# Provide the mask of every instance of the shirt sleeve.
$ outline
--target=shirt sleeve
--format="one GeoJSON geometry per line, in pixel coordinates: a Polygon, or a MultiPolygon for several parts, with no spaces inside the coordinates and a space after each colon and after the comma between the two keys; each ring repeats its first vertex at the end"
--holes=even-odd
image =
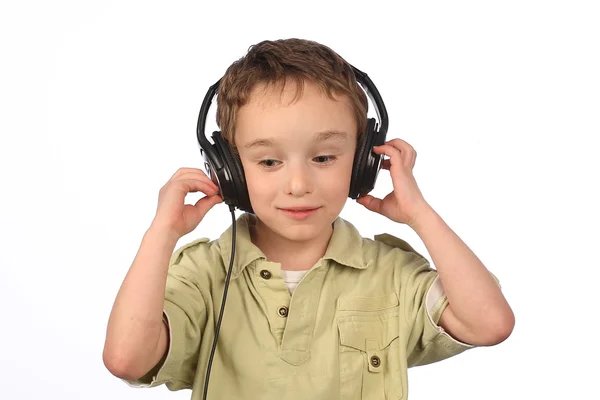
{"type": "Polygon", "coordinates": [[[206,323],[205,306],[202,294],[195,280],[197,268],[197,263],[186,249],[195,244],[208,241],[208,239],[199,239],[177,250],[171,258],[166,284],[163,314],[163,322],[167,325],[169,333],[169,343],[167,351],[162,360],[142,377],[136,380],[123,380],[130,386],[140,388],[148,388],[165,384],[168,389],[173,391],[192,387],[198,361],[201,336],[206,323]]]}
{"type": "Polygon", "coordinates": [[[438,323],[442,313],[448,305],[448,300],[445,294],[437,271],[431,268],[427,260],[422,258],[405,267],[402,272],[402,280],[400,293],[408,328],[407,349],[408,358],[407,362],[409,367],[424,365],[440,361],[461,353],[476,346],[459,341],[446,332],[438,323]]]}

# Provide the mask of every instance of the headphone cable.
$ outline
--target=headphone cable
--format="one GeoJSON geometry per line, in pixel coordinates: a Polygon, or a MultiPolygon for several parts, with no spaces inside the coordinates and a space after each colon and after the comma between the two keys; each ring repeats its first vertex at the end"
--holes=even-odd
{"type": "Polygon", "coordinates": [[[216,347],[224,310],[231,275],[235,254],[236,233],[236,229],[235,212],[234,214],[235,207],[229,204],[229,208],[232,218],[232,236],[231,253],[230,262],[226,278],[222,301],[221,308],[216,327],[214,339],[211,352],[209,357],[205,381],[203,399],[206,400],[208,391],[209,381],[212,363],[216,347]]]}

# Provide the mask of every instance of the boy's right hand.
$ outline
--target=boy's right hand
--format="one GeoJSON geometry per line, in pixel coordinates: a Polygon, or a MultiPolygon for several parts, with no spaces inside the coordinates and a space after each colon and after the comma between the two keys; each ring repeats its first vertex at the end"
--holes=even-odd
{"type": "Polygon", "coordinates": [[[202,220],[208,211],[215,205],[223,201],[218,194],[218,187],[202,170],[193,168],[180,168],[160,190],[157,210],[156,215],[152,223],[153,226],[157,226],[174,236],[178,239],[195,229],[202,220]],[[185,204],[185,196],[192,192],[201,192],[207,195],[195,202],[195,205],[185,204]]]}

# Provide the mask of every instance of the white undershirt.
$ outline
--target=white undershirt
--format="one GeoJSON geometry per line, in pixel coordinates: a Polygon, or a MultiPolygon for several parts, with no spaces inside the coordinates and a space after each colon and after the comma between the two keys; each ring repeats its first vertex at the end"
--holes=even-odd
{"type": "Polygon", "coordinates": [[[300,271],[285,270],[281,270],[281,275],[287,287],[292,295],[299,283],[309,270],[298,270],[300,271]]]}

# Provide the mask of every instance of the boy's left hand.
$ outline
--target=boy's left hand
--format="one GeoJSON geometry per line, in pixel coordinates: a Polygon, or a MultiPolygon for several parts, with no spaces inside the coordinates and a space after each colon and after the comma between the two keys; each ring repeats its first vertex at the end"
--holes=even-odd
{"type": "Polygon", "coordinates": [[[416,152],[412,146],[406,142],[400,139],[393,139],[380,146],[374,146],[373,151],[377,154],[383,154],[389,157],[382,162],[382,168],[390,171],[394,190],[382,199],[376,198],[368,194],[358,198],[356,201],[368,209],[385,216],[393,221],[411,226],[419,214],[429,206],[425,200],[417,184],[412,172],[416,159],[416,152]]]}

